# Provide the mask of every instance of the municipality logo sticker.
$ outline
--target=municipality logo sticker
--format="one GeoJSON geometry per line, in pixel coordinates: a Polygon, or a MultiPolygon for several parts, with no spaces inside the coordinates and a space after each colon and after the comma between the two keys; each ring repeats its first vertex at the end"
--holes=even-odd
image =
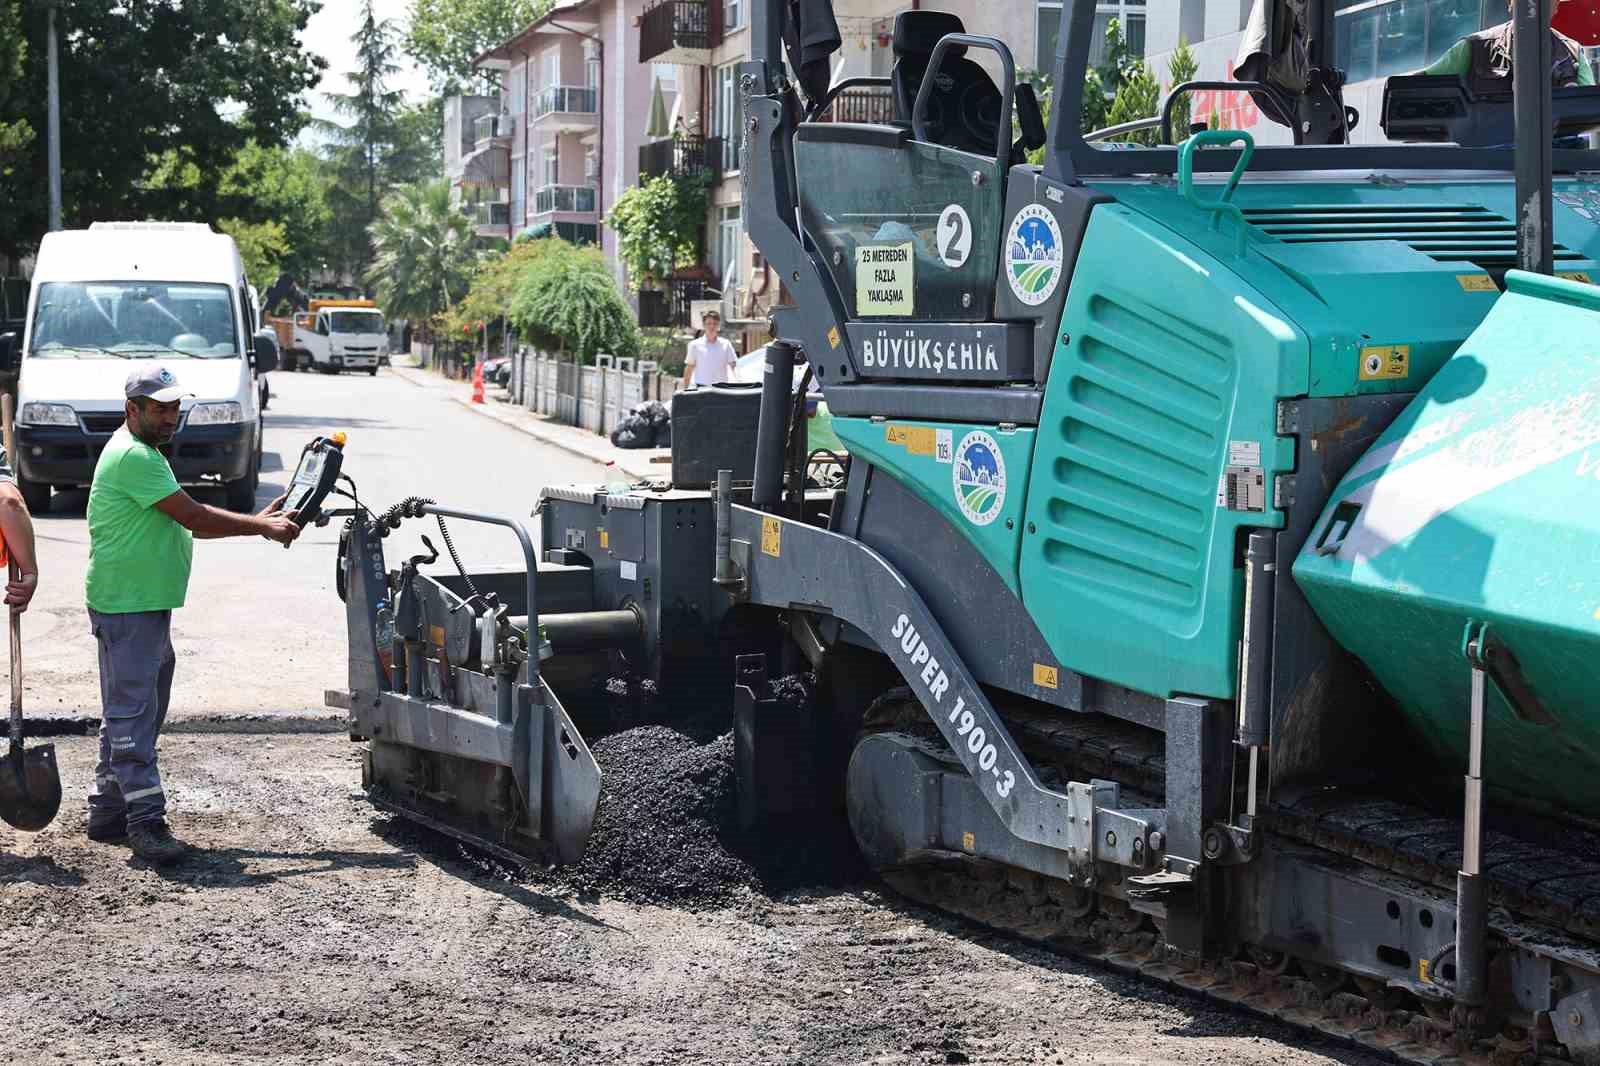
{"type": "Polygon", "coordinates": [[[974,431],[964,436],[954,454],[953,479],[956,501],[963,515],[975,525],[984,526],[994,521],[1002,509],[1006,492],[1004,459],[994,438],[986,432],[974,431]]]}
{"type": "Polygon", "coordinates": [[[1019,300],[1029,306],[1037,306],[1050,298],[1059,282],[1062,271],[1063,256],[1061,231],[1053,214],[1040,204],[1029,204],[1013,218],[1006,240],[1006,275],[1012,291],[1019,300]]]}
{"type": "Polygon", "coordinates": [[[173,383],[174,377],[169,369],[162,367],[159,371],[158,378],[161,383],[165,385],[169,385],[173,383]]]}

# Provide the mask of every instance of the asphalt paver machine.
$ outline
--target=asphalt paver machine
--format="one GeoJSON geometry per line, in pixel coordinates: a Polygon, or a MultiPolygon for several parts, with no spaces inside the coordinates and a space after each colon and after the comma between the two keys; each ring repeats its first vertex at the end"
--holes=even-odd
{"type": "Polygon", "coordinates": [[[937,12],[907,11],[895,25],[894,122],[830,122],[829,58],[839,40],[827,0],[753,4],[752,59],[738,68],[745,219],[784,284],[750,446],[662,486],[545,488],[524,569],[433,576],[420,557],[389,571],[382,536],[405,519],[451,514],[423,499],[349,520],[340,555],[351,637],[350,714],[375,798],[411,816],[519,857],[581,855],[602,780],[564,699],[619,670],[670,695],[731,692],[742,810],[802,834],[815,811],[843,807],[866,859],[901,892],[992,926],[1418,1060],[1600,1062],[1600,289],[1592,284],[1600,255],[1600,89],[1550,87],[1549,0],[1518,5],[1513,93],[1454,76],[1392,78],[1379,116],[1359,116],[1341,97],[1329,4],[1262,3],[1251,22],[1265,52],[1223,87],[1253,94],[1295,143],[1258,146],[1246,130],[1173,130],[1174,102],[1208,82],[1172,87],[1146,147],[1077,129],[1096,4],[1064,3],[1048,127],[1007,46],[937,12]],[[848,454],[836,484],[810,475],[797,375],[820,384],[848,454]],[[814,673],[808,707],[771,699],[768,675],[814,673]],[[1361,122],[1380,124],[1395,144],[1351,144],[1361,122]]]}

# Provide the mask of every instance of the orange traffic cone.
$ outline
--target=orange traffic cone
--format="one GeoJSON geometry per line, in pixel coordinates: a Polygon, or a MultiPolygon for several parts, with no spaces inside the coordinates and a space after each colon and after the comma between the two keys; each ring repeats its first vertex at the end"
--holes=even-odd
{"type": "Polygon", "coordinates": [[[483,376],[483,364],[480,359],[475,365],[473,380],[473,390],[471,398],[471,402],[475,404],[485,404],[485,390],[483,376]]]}

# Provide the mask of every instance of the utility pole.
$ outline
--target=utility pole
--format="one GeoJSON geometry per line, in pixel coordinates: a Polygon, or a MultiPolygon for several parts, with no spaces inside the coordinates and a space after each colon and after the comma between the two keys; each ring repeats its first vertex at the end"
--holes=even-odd
{"type": "Polygon", "coordinates": [[[60,113],[56,16],[58,0],[46,0],[47,30],[46,36],[47,66],[47,153],[49,196],[48,228],[51,232],[62,230],[62,204],[60,162],[60,113]]]}

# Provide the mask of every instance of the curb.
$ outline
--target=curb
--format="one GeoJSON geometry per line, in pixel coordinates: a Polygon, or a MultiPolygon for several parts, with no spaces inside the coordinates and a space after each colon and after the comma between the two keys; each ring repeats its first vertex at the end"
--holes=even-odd
{"type": "MultiPolygon", "coordinates": [[[[228,734],[272,735],[341,734],[348,731],[348,716],[341,714],[268,715],[264,714],[216,715],[171,719],[161,728],[162,735],[203,735],[228,734]]],[[[24,720],[24,736],[28,738],[73,737],[91,736],[98,732],[102,719],[92,716],[54,717],[29,717],[24,720]]]]}
{"type": "MultiPolygon", "coordinates": [[[[449,399],[475,414],[489,419],[573,456],[602,465],[615,458],[618,467],[626,476],[636,481],[661,477],[667,472],[647,462],[637,463],[613,456],[608,448],[598,444],[592,448],[587,448],[563,433],[544,431],[540,425],[508,412],[501,412],[496,403],[473,404],[467,396],[451,395],[449,399]]],[[[417,387],[434,388],[428,381],[418,379],[427,372],[420,368],[391,366],[389,369],[402,379],[417,387]]]]}
{"type": "MultiPolygon", "coordinates": [[[[538,440],[543,443],[572,455],[602,465],[612,460],[611,456],[598,448],[593,450],[583,447],[562,435],[545,433],[536,425],[509,414],[503,415],[488,403],[475,405],[467,398],[452,396],[452,401],[474,413],[538,440]]],[[[662,476],[664,471],[650,469],[650,464],[636,464],[617,459],[617,466],[630,478],[637,481],[662,476]]]]}

